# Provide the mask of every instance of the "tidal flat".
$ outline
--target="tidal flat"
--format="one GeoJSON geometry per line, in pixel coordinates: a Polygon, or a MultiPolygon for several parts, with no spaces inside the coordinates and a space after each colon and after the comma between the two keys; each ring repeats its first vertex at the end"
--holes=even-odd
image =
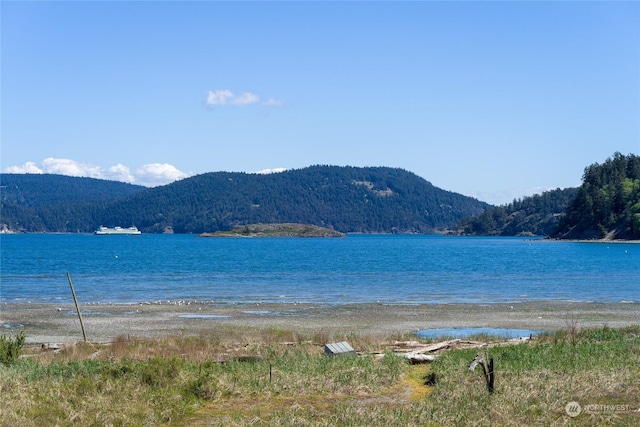
{"type": "MultiPolygon", "coordinates": [[[[87,340],[93,342],[108,342],[123,336],[146,338],[169,336],[201,336],[224,328],[235,327],[308,333],[321,333],[327,336],[356,334],[373,336],[410,335],[420,330],[450,328],[481,328],[530,329],[551,332],[571,328],[623,327],[638,324],[640,317],[640,303],[599,303],[544,301],[531,301],[516,303],[403,304],[350,304],[328,305],[288,303],[268,303],[236,304],[190,301],[157,301],[134,304],[105,304],[79,305],[87,340]]],[[[12,335],[21,331],[25,333],[29,344],[58,343],[83,340],[83,335],[79,319],[74,305],[3,303],[0,307],[0,324],[4,335],[12,335]]]]}

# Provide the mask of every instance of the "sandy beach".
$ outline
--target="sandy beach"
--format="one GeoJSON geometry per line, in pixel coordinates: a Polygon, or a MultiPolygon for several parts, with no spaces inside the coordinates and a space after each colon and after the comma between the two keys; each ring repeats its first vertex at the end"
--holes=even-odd
{"type": "MultiPolygon", "coordinates": [[[[153,337],[173,335],[205,335],[221,327],[242,327],[264,329],[276,329],[306,333],[377,335],[406,334],[425,329],[440,328],[484,327],[544,330],[553,331],[575,326],[582,328],[608,326],[613,327],[640,324],[640,304],[625,303],[613,304],[541,301],[516,303],[395,305],[369,304],[326,306],[304,304],[220,304],[209,302],[184,302],[146,303],[126,305],[84,305],[80,307],[87,339],[93,342],[109,342],[119,336],[142,337],[153,337]]],[[[78,342],[83,338],[79,320],[74,305],[4,304],[0,305],[0,322],[3,334],[12,335],[22,330],[27,336],[27,344],[78,342]]]]}

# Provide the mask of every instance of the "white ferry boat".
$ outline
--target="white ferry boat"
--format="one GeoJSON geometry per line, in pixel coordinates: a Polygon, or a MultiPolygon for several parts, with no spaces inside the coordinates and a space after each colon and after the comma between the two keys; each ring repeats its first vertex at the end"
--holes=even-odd
{"type": "Polygon", "coordinates": [[[96,235],[138,235],[142,234],[137,227],[133,226],[132,227],[124,228],[118,226],[113,228],[106,227],[101,225],[94,233],[96,235]]]}

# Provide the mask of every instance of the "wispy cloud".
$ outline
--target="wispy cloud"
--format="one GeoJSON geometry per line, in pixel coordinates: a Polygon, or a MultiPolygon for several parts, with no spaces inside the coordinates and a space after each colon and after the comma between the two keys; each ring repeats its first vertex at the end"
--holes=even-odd
{"type": "Polygon", "coordinates": [[[157,163],[143,165],[132,172],[129,167],[119,163],[106,169],[98,166],[69,159],[46,158],[39,165],[34,162],[29,161],[20,166],[12,166],[5,168],[5,173],[30,174],[42,174],[47,173],[81,177],[87,177],[125,182],[151,187],[167,184],[180,179],[187,178],[189,174],[182,172],[173,165],[157,163]]]}
{"type": "Polygon", "coordinates": [[[260,99],[259,96],[253,93],[248,92],[244,92],[239,95],[239,96],[232,98],[232,103],[235,105],[243,106],[252,104],[259,103],[260,99]]]}
{"type": "Polygon", "coordinates": [[[216,90],[214,91],[209,91],[206,102],[208,106],[226,105],[229,100],[234,98],[234,94],[228,90],[216,90]]]}
{"type": "Polygon", "coordinates": [[[273,98],[268,98],[266,101],[262,102],[260,96],[251,92],[243,92],[237,95],[230,90],[226,89],[218,89],[216,90],[208,91],[206,102],[207,107],[211,108],[221,106],[246,106],[254,104],[260,104],[266,107],[280,107],[284,106],[284,102],[273,98]]]}
{"type": "Polygon", "coordinates": [[[279,100],[272,98],[270,98],[266,100],[268,101],[263,102],[262,106],[263,105],[267,107],[280,107],[284,106],[284,101],[279,100]]]}

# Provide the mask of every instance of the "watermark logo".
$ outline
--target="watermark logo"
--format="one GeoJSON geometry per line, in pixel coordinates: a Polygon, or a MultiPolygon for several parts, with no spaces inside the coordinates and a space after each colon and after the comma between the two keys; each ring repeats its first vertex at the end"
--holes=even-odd
{"type": "Polygon", "coordinates": [[[576,417],[582,413],[589,414],[608,412],[640,412],[640,408],[634,410],[630,405],[626,404],[591,404],[581,405],[575,401],[570,401],[565,406],[565,412],[570,417],[576,417]]]}
{"type": "Polygon", "coordinates": [[[574,418],[572,417],[576,417],[582,412],[582,408],[581,406],[578,402],[572,401],[568,402],[565,406],[565,411],[568,416],[574,418]]]}
{"type": "Polygon", "coordinates": [[[632,411],[630,405],[626,404],[588,404],[583,407],[583,412],[587,413],[608,412],[628,412],[632,411]]]}

